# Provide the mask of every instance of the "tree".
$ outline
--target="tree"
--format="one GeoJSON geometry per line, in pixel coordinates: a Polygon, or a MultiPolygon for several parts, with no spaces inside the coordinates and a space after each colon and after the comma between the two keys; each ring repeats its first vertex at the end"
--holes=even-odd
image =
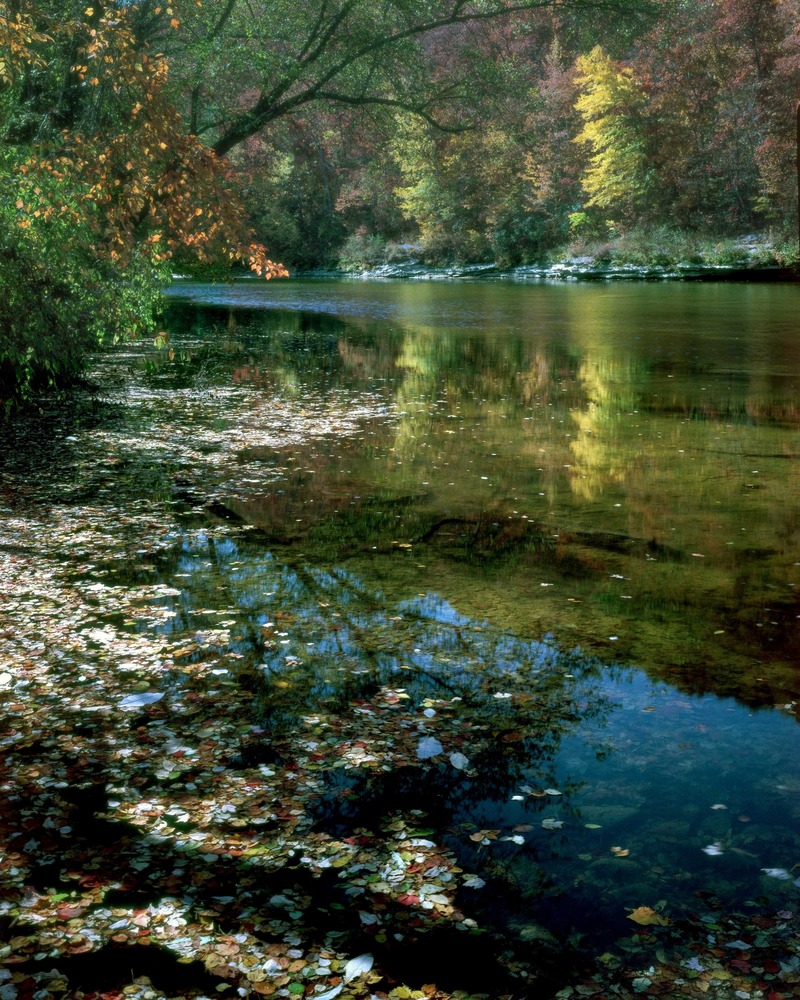
{"type": "Polygon", "coordinates": [[[197,4],[195,0],[174,0],[172,6],[182,26],[174,40],[168,33],[169,16],[162,0],[144,0],[135,8],[138,37],[162,45],[178,71],[175,77],[193,133],[206,137],[218,155],[223,155],[279,119],[320,101],[343,108],[388,107],[412,114],[443,129],[463,128],[463,99],[471,84],[468,75],[435,74],[426,47],[436,38],[463,27],[549,7],[578,12],[604,10],[637,17],[656,8],[650,0],[431,0],[262,0],[228,0],[223,4],[197,4]]]}
{"type": "Polygon", "coordinates": [[[590,146],[591,151],[589,164],[582,181],[584,190],[589,196],[587,206],[610,211],[620,219],[632,218],[640,211],[651,188],[652,180],[649,172],[645,145],[642,112],[646,102],[646,96],[630,70],[615,63],[598,45],[590,54],[577,59],[577,85],[583,89],[575,105],[583,120],[583,128],[574,141],[590,146]]]}
{"type": "Polygon", "coordinates": [[[200,259],[242,260],[265,278],[282,272],[250,235],[243,207],[230,193],[225,164],[185,130],[181,117],[167,97],[168,67],[163,55],[139,48],[125,11],[78,10],[57,2],[36,8],[21,2],[15,12],[0,6],[0,41],[5,54],[0,71],[0,165],[6,178],[0,203],[0,400],[20,393],[37,381],[50,382],[79,369],[88,351],[107,341],[152,331],[160,287],[168,279],[169,261],[178,250],[200,259]]]}

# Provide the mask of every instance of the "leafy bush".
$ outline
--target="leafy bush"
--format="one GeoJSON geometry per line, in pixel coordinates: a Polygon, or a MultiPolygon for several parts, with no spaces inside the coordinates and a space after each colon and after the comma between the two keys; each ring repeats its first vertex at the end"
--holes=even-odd
{"type": "Polygon", "coordinates": [[[348,237],[338,254],[337,263],[342,270],[354,272],[374,268],[386,263],[391,255],[388,243],[380,234],[367,233],[361,228],[348,237]]]}

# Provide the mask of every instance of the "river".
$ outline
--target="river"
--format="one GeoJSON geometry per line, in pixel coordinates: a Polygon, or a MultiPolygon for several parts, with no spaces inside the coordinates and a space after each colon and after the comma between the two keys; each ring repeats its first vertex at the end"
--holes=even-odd
{"type": "MultiPolygon", "coordinates": [[[[144,545],[133,563],[86,549],[75,579],[108,588],[159,584],[147,619],[129,618],[138,637],[173,643],[173,661],[193,664],[171,693],[218,682],[248,693],[248,724],[256,735],[241,750],[243,768],[283,766],[288,753],[314,786],[299,808],[313,835],[338,845],[399,828],[448,853],[468,875],[454,901],[437,866],[420,889],[403,844],[365,879],[341,862],[349,901],[369,914],[360,929],[375,952],[392,944],[364,893],[414,906],[508,940],[513,975],[531,946],[555,984],[554,956],[571,948],[575,964],[602,953],[610,970],[662,961],[701,962],[672,935],[681,923],[722,932],[719,913],[795,912],[800,901],[800,774],[796,725],[800,711],[800,366],[797,287],[791,285],[367,282],[354,280],[174,285],[165,319],[169,349],[134,344],[102,357],[94,368],[101,408],[75,428],[50,464],[51,489],[101,505],[137,492],[164,511],[160,543],[144,545]]],[[[455,950],[406,956],[421,982],[440,973],[448,989],[467,988],[455,950]]],[[[800,970],[788,950],[774,989],[800,970]]]]}

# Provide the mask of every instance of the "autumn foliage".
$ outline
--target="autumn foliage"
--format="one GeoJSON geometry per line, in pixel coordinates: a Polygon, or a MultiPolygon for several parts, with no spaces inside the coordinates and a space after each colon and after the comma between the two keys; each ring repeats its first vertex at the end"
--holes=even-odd
{"type": "Polygon", "coordinates": [[[0,374],[7,396],[38,380],[50,381],[78,370],[87,351],[105,342],[137,336],[155,329],[154,310],[174,257],[244,264],[265,279],[286,273],[253,237],[243,205],[231,190],[230,167],[189,133],[168,95],[169,68],[166,57],[138,44],[124,9],[86,7],[65,19],[63,5],[35,6],[23,3],[17,13],[0,6],[0,162],[7,179],[0,204],[0,288],[4,293],[0,308],[0,374]]]}

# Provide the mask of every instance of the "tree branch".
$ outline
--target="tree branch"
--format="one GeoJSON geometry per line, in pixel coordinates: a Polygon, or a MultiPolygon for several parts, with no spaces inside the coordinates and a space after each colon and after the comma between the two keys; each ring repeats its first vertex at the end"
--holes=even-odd
{"type": "MultiPolygon", "coordinates": [[[[309,69],[320,62],[349,16],[362,0],[348,0],[323,30],[321,23],[324,7],[303,47],[298,54],[293,69],[268,92],[263,91],[250,109],[234,117],[213,146],[217,155],[224,155],[273,121],[293,112],[299,107],[318,100],[331,100],[330,93],[337,93],[337,103],[362,104],[369,103],[413,107],[415,102],[405,102],[379,96],[356,99],[326,89],[329,84],[346,71],[370,57],[445,27],[490,20],[517,13],[556,6],[584,9],[613,10],[629,13],[643,13],[650,9],[652,0],[527,0],[511,3],[496,3],[485,9],[471,10],[466,0],[456,0],[445,13],[373,36],[369,41],[348,51],[322,72],[318,78],[290,96],[291,89],[309,69]],[[312,40],[316,32],[319,36],[317,40],[312,40]]],[[[443,128],[431,115],[430,123],[443,128]]]]}

